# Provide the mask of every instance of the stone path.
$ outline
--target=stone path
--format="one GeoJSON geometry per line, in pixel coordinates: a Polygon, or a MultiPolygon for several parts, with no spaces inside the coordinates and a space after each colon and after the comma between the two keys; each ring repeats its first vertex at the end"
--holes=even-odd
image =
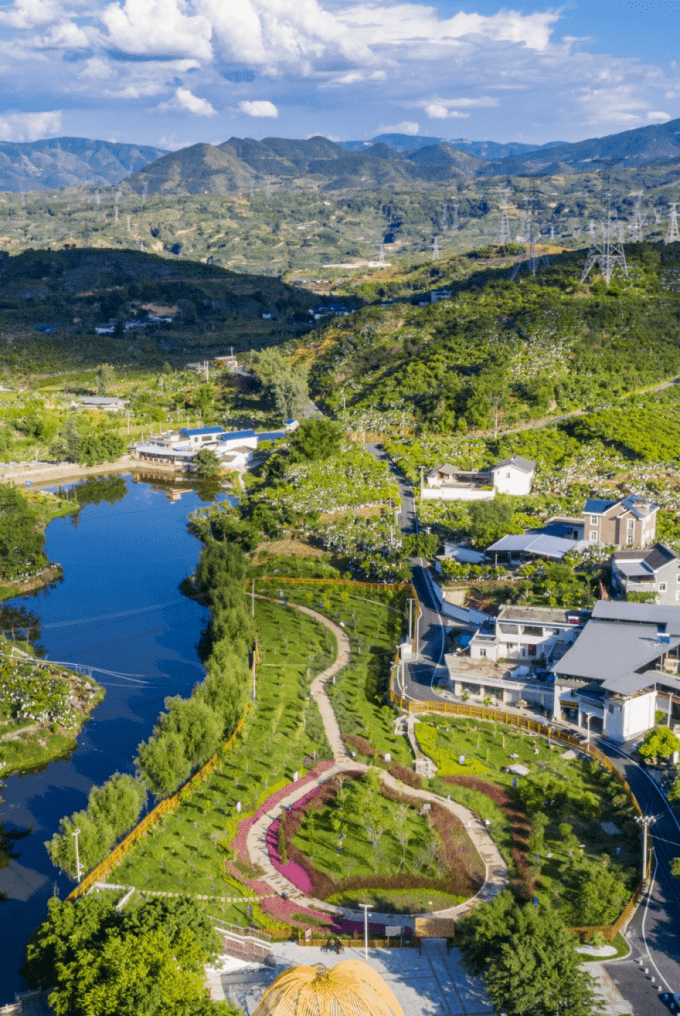
{"type": "MultiPolygon", "coordinates": [[[[251,863],[264,871],[263,880],[278,893],[285,893],[298,904],[352,920],[363,920],[363,912],[341,907],[308,897],[274,867],[269,855],[267,833],[272,823],[288,808],[307,795],[315,787],[319,787],[341,773],[366,771],[368,767],[353,760],[347,750],[325,685],[350,661],[350,641],[344,629],[317,612],[301,605],[288,604],[327,626],[337,640],[338,652],[335,662],[315,678],[311,686],[311,693],[317,703],[334,759],[334,767],[301,786],[291,785],[291,792],[254,822],[247,835],[246,844],[251,863]]],[[[379,770],[379,776],[386,785],[403,796],[426,803],[436,803],[450,811],[465,827],[485,866],[485,881],[478,893],[464,903],[427,915],[446,918],[459,918],[481,902],[488,902],[507,885],[507,866],[484,824],[463,806],[427,791],[409,787],[385,771],[379,770]]],[[[381,924],[413,923],[413,914],[406,917],[371,912],[371,921],[381,924]]]]}

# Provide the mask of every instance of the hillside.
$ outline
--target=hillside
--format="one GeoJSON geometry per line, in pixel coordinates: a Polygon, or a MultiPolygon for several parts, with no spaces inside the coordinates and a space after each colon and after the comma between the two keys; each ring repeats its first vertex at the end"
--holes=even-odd
{"type": "Polygon", "coordinates": [[[237,352],[277,343],[308,325],[308,310],[315,298],[303,289],[286,285],[278,279],[230,272],[218,267],[179,258],[169,260],[135,250],[83,249],[27,251],[17,256],[0,258],[0,362],[15,383],[18,375],[103,362],[159,366],[167,361],[176,366],[213,356],[231,347],[237,352]],[[113,334],[95,334],[95,326],[117,323],[113,334]],[[166,318],[170,321],[147,321],[148,317],[166,318]]]}
{"type": "Polygon", "coordinates": [[[84,184],[95,185],[115,185],[130,174],[162,156],[164,150],[153,147],[69,137],[62,137],[23,143],[0,141],[0,191],[17,192],[72,187],[84,184]]]}
{"type": "Polygon", "coordinates": [[[347,292],[378,300],[344,319],[335,319],[311,337],[288,347],[292,356],[305,359],[311,368],[313,397],[325,408],[344,417],[354,429],[414,426],[441,433],[510,427],[553,414],[611,402],[616,396],[651,386],[680,374],[680,245],[635,244],[629,246],[630,279],[613,279],[609,291],[596,276],[583,286],[579,282],[585,251],[554,255],[550,267],[541,267],[535,279],[525,270],[510,282],[510,258],[469,256],[442,260],[438,265],[388,273],[378,289],[378,278],[346,285],[347,292]],[[450,287],[452,298],[422,306],[432,287],[450,287]],[[393,302],[380,301],[390,293],[393,302]]]}

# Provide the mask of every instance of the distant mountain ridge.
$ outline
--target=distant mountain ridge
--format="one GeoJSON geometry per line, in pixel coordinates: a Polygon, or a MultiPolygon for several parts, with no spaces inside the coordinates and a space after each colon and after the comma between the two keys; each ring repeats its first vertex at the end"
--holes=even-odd
{"type": "Polygon", "coordinates": [[[352,151],[364,151],[376,144],[385,144],[396,152],[409,153],[421,148],[437,145],[447,145],[479,158],[495,160],[511,156],[517,156],[555,146],[563,146],[564,142],[549,142],[543,145],[537,145],[515,142],[504,144],[491,141],[473,141],[461,138],[454,139],[394,133],[377,136],[367,141],[340,141],[340,146],[352,151]]]}
{"type": "Polygon", "coordinates": [[[93,185],[111,185],[120,182],[125,177],[165,154],[165,150],[154,147],[72,137],[61,137],[22,143],[0,141],[0,190],[15,192],[44,189],[55,189],[86,184],[93,185]]]}

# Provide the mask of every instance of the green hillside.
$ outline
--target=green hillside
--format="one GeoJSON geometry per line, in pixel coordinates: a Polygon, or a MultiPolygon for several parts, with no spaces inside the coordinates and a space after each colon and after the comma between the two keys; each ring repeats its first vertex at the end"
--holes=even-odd
{"type": "Polygon", "coordinates": [[[628,247],[629,279],[614,278],[609,289],[594,275],[584,286],[579,282],[586,251],[553,256],[551,267],[540,267],[535,279],[525,268],[511,282],[508,259],[499,256],[454,258],[410,272],[387,272],[382,288],[374,281],[357,280],[355,290],[376,300],[347,318],[334,319],[319,331],[290,347],[293,355],[304,358],[311,368],[312,395],[331,413],[337,413],[356,429],[407,426],[443,433],[502,429],[583,407],[609,405],[617,396],[651,387],[680,373],[680,245],[639,244],[628,247]],[[429,289],[444,285],[452,290],[452,298],[420,307],[429,289]],[[394,302],[380,302],[380,297],[392,294],[394,302]]]}

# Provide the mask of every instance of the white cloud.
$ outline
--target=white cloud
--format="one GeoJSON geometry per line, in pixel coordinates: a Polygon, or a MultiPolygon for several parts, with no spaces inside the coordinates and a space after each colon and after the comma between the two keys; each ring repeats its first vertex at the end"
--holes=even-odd
{"type": "Polygon", "coordinates": [[[109,63],[99,57],[94,57],[87,60],[84,65],[83,70],[80,72],[79,77],[93,80],[107,80],[114,76],[115,72],[109,63]]]}
{"type": "Polygon", "coordinates": [[[646,115],[648,120],[661,123],[669,121],[672,118],[669,114],[662,111],[648,111],[646,115]]]}
{"type": "Polygon", "coordinates": [[[32,44],[38,48],[75,49],[87,49],[91,42],[91,37],[89,32],[71,21],[62,21],[50,28],[46,35],[32,40],[32,44]]]}
{"type": "Polygon", "coordinates": [[[239,107],[240,112],[251,117],[264,118],[277,118],[279,114],[277,108],[271,101],[265,100],[255,100],[251,101],[245,100],[239,103],[239,107]]]}
{"type": "Polygon", "coordinates": [[[217,115],[217,111],[213,107],[209,101],[200,97],[196,96],[188,89],[184,87],[178,87],[175,91],[173,98],[171,100],[161,103],[155,110],[159,112],[178,111],[187,111],[195,115],[205,117],[212,117],[217,115]]]}
{"type": "Polygon", "coordinates": [[[57,0],[16,0],[13,6],[0,12],[0,24],[17,29],[30,29],[49,24],[59,19],[61,15],[61,9],[57,0]]]}
{"type": "Polygon", "coordinates": [[[423,108],[429,119],[458,119],[469,118],[470,114],[466,112],[461,112],[454,109],[450,109],[441,102],[430,102],[424,104],[423,108]]]}
{"type": "Polygon", "coordinates": [[[32,141],[49,136],[57,136],[61,131],[62,110],[55,110],[41,113],[16,113],[0,116],[0,139],[8,141],[23,142],[32,141]]]}
{"type": "Polygon", "coordinates": [[[411,121],[403,121],[392,125],[382,125],[376,129],[375,134],[399,133],[414,136],[418,134],[420,129],[419,123],[411,121]]]}
{"type": "Polygon", "coordinates": [[[186,15],[191,6],[183,0],[125,0],[124,6],[117,2],[109,4],[101,14],[101,19],[108,32],[106,41],[111,48],[134,55],[191,57],[208,62],[212,59],[213,53],[210,40],[212,32],[210,20],[201,14],[186,15]]]}

